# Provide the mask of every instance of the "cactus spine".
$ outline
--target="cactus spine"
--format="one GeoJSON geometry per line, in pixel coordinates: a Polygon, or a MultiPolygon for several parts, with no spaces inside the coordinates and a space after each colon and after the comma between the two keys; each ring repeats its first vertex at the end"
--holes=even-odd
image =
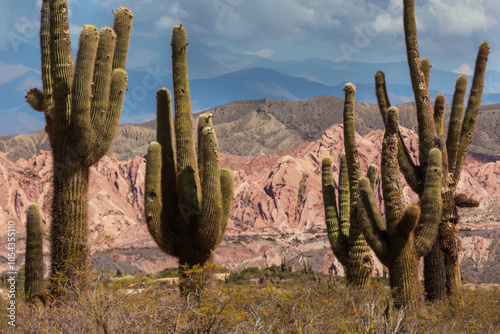
{"type": "MultiPolygon", "coordinates": [[[[460,250],[460,244],[455,228],[458,219],[457,206],[470,206],[479,204],[456,193],[456,188],[477,120],[483,90],[484,78],[489,51],[489,43],[483,42],[479,47],[469,100],[463,119],[462,115],[467,81],[465,76],[460,76],[457,80],[447,138],[445,143],[443,132],[443,118],[444,96],[437,96],[433,115],[428,87],[430,66],[427,60],[420,60],[415,19],[414,0],[404,0],[404,25],[408,62],[416,104],[418,124],[420,166],[416,165],[410,157],[399,133],[398,136],[398,160],[401,170],[412,189],[422,198],[423,194],[423,186],[426,178],[428,157],[433,147],[440,147],[442,154],[442,165],[443,175],[441,192],[442,198],[442,208],[441,221],[436,242],[424,261],[424,279],[427,296],[430,300],[445,298],[446,292],[457,295],[461,288],[460,269],[458,254],[460,250]]],[[[377,97],[381,114],[385,122],[387,110],[390,106],[383,73],[379,72],[375,77],[377,97]]]]}
{"type": "Polygon", "coordinates": [[[28,300],[32,300],[37,294],[39,294],[43,287],[43,249],[42,245],[43,237],[43,230],[42,219],[39,206],[35,202],[28,207],[26,229],[27,231],[25,265],[25,295],[28,300]]]}
{"type": "Polygon", "coordinates": [[[428,253],[436,237],[441,213],[441,153],[439,149],[432,149],[429,155],[429,160],[423,192],[419,205],[407,205],[404,200],[397,156],[398,152],[398,110],[392,106],[388,111],[386,127],[383,143],[381,168],[383,193],[386,219],[384,224],[382,216],[378,211],[373,191],[367,178],[360,178],[358,192],[358,218],[367,241],[381,262],[389,268],[390,284],[392,289],[396,307],[416,307],[417,300],[418,272],[418,258],[428,253]]]}
{"type": "Polygon", "coordinates": [[[160,89],[157,94],[157,142],[151,142],[146,159],[145,205],[146,221],[151,235],[162,250],[178,258],[181,272],[185,264],[189,268],[210,261],[214,250],[220,242],[225,231],[233,196],[233,179],[229,169],[219,168],[219,159],[218,144],[212,124],[211,115],[201,115],[198,124],[198,158],[195,151],[192,116],[189,89],[186,46],[187,42],[185,30],[181,25],[173,28],[172,44],[173,74],[175,105],[175,126],[172,121],[171,94],[166,88],[160,89]]]}
{"type": "Polygon", "coordinates": [[[127,74],[124,70],[133,17],[130,9],[123,7],[116,11],[113,29],[105,27],[100,30],[90,25],[85,25],[81,30],[76,64],[74,64],[70,38],[67,0],[44,0],[42,4],[40,36],[42,63],[43,93],[35,88],[27,92],[26,100],[35,110],[45,112],[46,127],[54,159],[54,167],[51,236],[51,277],[53,292],[57,293],[58,284],[76,283],[81,280],[88,263],[88,246],[87,197],[89,168],[101,158],[109,148],[117,128],[126,88],[127,74]]]}
{"type": "MultiPolygon", "coordinates": [[[[344,116],[344,138],[345,154],[341,154],[341,160],[339,178],[339,199],[338,210],[331,167],[333,161],[329,156],[322,159],[322,186],[325,211],[325,218],[330,244],[335,255],[344,267],[346,272],[346,278],[348,283],[355,286],[363,286],[369,283],[373,266],[373,260],[357,220],[356,192],[361,172],[359,158],[355,138],[355,128],[354,107],[356,87],[351,82],[344,86],[345,95],[344,116]]],[[[376,166],[370,166],[369,173],[373,185],[376,172],[376,166]]]]}

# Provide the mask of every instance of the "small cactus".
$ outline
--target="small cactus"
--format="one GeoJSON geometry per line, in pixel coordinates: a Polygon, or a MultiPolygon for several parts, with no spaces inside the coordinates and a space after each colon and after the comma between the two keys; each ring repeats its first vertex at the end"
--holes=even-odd
{"type": "Polygon", "coordinates": [[[43,287],[43,275],[44,271],[43,264],[43,249],[42,245],[43,239],[43,227],[40,209],[37,203],[34,203],[29,206],[28,210],[26,228],[27,237],[26,242],[25,273],[25,295],[27,300],[33,300],[34,297],[39,294],[43,287]]]}

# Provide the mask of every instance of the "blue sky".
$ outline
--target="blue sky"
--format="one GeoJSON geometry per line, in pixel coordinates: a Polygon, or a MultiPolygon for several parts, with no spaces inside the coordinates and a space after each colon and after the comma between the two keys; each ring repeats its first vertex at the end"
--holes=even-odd
{"type": "MultiPolygon", "coordinates": [[[[350,0],[192,0],[174,1],[156,0],[69,0],[71,32],[76,36],[82,24],[91,23],[99,26],[112,24],[112,10],[124,5],[132,9],[135,15],[134,38],[155,35],[165,35],[167,45],[172,26],[181,23],[186,27],[190,38],[217,45],[222,45],[241,53],[255,54],[277,60],[294,60],[316,57],[332,60],[354,59],[369,62],[382,62],[404,60],[405,56],[401,10],[401,0],[350,0]]],[[[487,40],[492,47],[489,69],[500,69],[499,49],[500,43],[500,2],[496,0],[420,0],[417,9],[417,20],[421,54],[430,59],[435,67],[446,70],[461,70],[469,73],[473,64],[477,47],[481,41],[487,40]]],[[[6,3],[0,14],[0,55],[16,47],[18,43],[38,43],[38,37],[36,32],[40,0],[2,0],[6,3]]],[[[156,56],[140,48],[131,48],[131,66],[146,62],[156,56]]]]}

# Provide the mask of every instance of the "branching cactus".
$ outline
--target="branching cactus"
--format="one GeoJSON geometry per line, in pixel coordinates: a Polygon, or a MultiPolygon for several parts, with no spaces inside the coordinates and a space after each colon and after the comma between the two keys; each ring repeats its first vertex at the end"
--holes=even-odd
{"type": "Polygon", "coordinates": [[[437,234],[441,213],[441,186],[442,172],[441,151],[435,148],[430,151],[425,180],[419,205],[407,205],[404,199],[397,157],[398,151],[398,111],[394,106],[388,110],[386,128],[383,143],[381,168],[383,196],[384,200],[386,222],[378,211],[373,191],[368,178],[361,178],[359,182],[358,195],[358,218],[364,234],[368,243],[382,263],[389,268],[390,284],[392,289],[396,307],[416,307],[418,299],[417,293],[418,281],[418,269],[419,257],[426,255],[430,250],[437,234]]]}
{"type": "MultiPolygon", "coordinates": [[[[338,209],[332,172],[332,160],[329,156],[322,159],[322,186],[327,230],[330,243],[334,253],[346,270],[346,278],[348,283],[355,286],[363,286],[369,283],[373,267],[373,259],[370,252],[357,220],[356,192],[361,171],[358,152],[355,139],[355,124],[354,108],[356,87],[351,83],[344,85],[345,94],[344,117],[344,139],[345,153],[340,156],[339,191],[339,198],[338,209]]],[[[368,175],[372,181],[372,186],[374,186],[377,169],[376,165],[370,165],[368,175]]]]}
{"type": "MultiPolygon", "coordinates": [[[[431,300],[443,299],[447,292],[458,297],[461,286],[461,282],[459,258],[460,244],[455,227],[458,221],[457,207],[479,206],[478,202],[467,198],[464,194],[456,194],[456,188],[467,152],[471,143],[477,119],[483,91],[484,79],[489,51],[489,44],[484,42],[479,46],[474,75],[465,115],[463,117],[464,102],[467,83],[466,77],[462,75],[457,79],[453,100],[447,139],[444,139],[443,123],[445,99],[443,95],[437,95],[433,109],[429,94],[430,66],[429,61],[424,58],[421,62],[418,47],[415,17],[414,0],[404,0],[404,25],[408,62],[416,104],[418,124],[420,166],[412,160],[398,131],[398,161],[405,178],[412,189],[422,198],[427,171],[428,158],[432,148],[439,147],[442,153],[442,167],[443,173],[441,193],[443,206],[438,236],[431,251],[424,259],[424,279],[427,298],[431,300]]],[[[385,123],[390,103],[387,95],[384,73],[378,72],[375,77],[376,91],[380,111],[385,123]]]]}
{"type": "Polygon", "coordinates": [[[32,88],[26,95],[27,102],[36,110],[44,112],[46,121],[45,130],[48,134],[54,160],[54,166],[51,235],[51,275],[53,292],[57,293],[59,284],[73,284],[86,283],[82,279],[87,268],[89,251],[87,239],[88,232],[87,199],[89,168],[103,156],[110,146],[118,125],[127,83],[127,75],[125,67],[133,16],[130,10],[124,7],[116,10],[113,29],[106,27],[99,30],[90,24],[81,29],[76,65],[74,63],[70,37],[67,0],[44,0],[42,4],[40,34],[43,92],[32,88]]]}
{"type": "Polygon", "coordinates": [[[26,238],[25,272],[25,295],[27,300],[33,300],[35,296],[39,294],[43,287],[43,249],[42,245],[43,239],[43,228],[42,219],[39,206],[35,202],[29,206],[28,210],[26,228],[27,237],[26,238]]]}
{"type": "Polygon", "coordinates": [[[213,252],[223,238],[233,197],[233,179],[230,171],[224,168],[220,170],[218,145],[210,114],[200,116],[198,126],[198,157],[195,151],[192,116],[189,89],[186,50],[187,42],[185,30],[181,25],[173,28],[172,44],[173,74],[175,105],[175,127],[172,120],[171,95],[167,89],[161,88],[157,94],[157,142],[151,143],[146,157],[145,204],[146,222],[152,237],[163,251],[178,258],[181,275],[185,268],[190,268],[196,265],[202,265],[211,260],[213,252]]]}

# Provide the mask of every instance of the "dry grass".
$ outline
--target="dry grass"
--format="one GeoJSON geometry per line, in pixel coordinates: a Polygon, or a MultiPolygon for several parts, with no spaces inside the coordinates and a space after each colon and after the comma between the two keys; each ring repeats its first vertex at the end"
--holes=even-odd
{"type": "Polygon", "coordinates": [[[338,277],[332,280],[309,273],[303,274],[296,272],[284,277],[280,270],[261,271],[247,270],[242,273],[234,273],[227,281],[211,282],[205,289],[200,289],[196,281],[205,280],[198,272],[195,279],[193,292],[185,298],[179,296],[178,286],[143,276],[118,280],[109,278],[99,279],[93,289],[80,293],[71,291],[65,301],[49,301],[32,305],[22,302],[17,305],[16,328],[9,326],[6,312],[8,300],[4,296],[0,296],[0,332],[25,333],[496,333],[500,332],[500,293],[498,289],[464,291],[462,302],[451,301],[430,305],[423,305],[418,311],[396,310],[391,307],[388,288],[384,284],[374,281],[371,287],[364,289],[348,289],[338,277]]]}

